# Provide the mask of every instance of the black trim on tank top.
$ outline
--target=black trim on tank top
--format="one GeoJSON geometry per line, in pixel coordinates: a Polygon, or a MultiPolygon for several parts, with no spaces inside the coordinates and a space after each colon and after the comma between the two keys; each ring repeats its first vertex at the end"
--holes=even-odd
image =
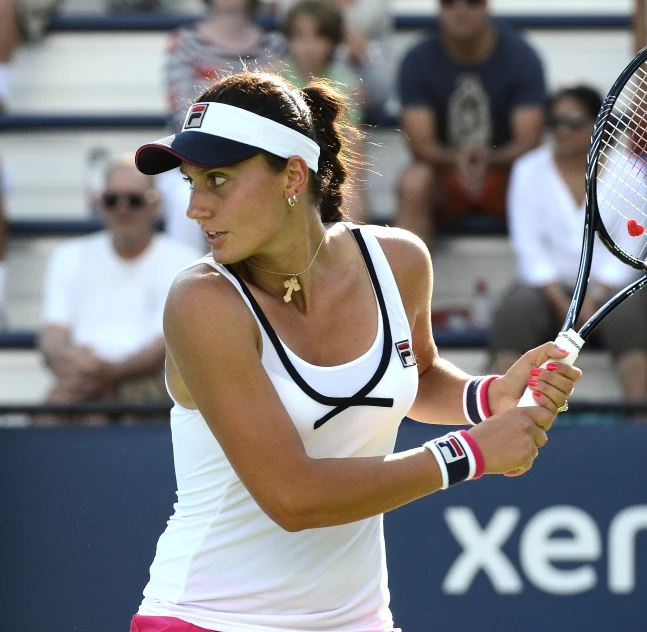
{"type": "Polygon", "coordinates": [[[304,393],[318,403],[335,407],[314,423],[314,429],[319,428],[331,418],[349,408],[355,406],[393,407],[394,402],[393,398],[387,398],[365,397],[369,392],[374,389],[384,376],[389,365],[392,349],[392,334],[387,310],[380,284],[371,258],[362,235],[359,229],[351,229],[365,262],[375,293],[382,317],[383,331],[383,346],[381,359],[377,369],[369,381],[351,397],[329,397],[320,393],[311,387],[301,376],[290,360],[279,338],[259,305],[249,289],[229,264],[224,266],[235,279],[252,307],[255,314],[263,327],[288,374],[304,393]]]}

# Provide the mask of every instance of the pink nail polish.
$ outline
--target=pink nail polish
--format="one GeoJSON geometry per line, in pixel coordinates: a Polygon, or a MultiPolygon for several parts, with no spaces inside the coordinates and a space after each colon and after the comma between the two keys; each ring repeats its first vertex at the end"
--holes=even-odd
{"type": "Polygon", "coordinates": [[[531,387],[534,387],[538,385],[538,381],[534,379],[528,379],[527,381],[527,385],[531,387]]]}
{"type": "Polygon", "coordinates": [[[554,371],[558,369],[558,365],[554,363],[550,363],[546,365],[546,369],[550,371],[554,371]]]}
{"type": "Polygon", "coordinates": [[[541,396],[541,392],[539,391],[535,391],[534,390],[533,395],[535,398],[539,398],[541,396]]]}
{"type": "Polygon", "coordinates": [[[537,368],[535,368],[530,371],[530,373],[531,375],[536,377],[541,375],[541,370],[537,368]]]}
{"type": "Polygon", "coordinates": [[[564,353],[569,353],[568,350],[561,348],[557,348],[558,351],[564,353]]]}

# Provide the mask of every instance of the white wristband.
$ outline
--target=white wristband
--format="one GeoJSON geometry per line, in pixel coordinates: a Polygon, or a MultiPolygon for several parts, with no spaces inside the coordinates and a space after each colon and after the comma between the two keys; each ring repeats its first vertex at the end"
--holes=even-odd
{"type": "Polygon", "coordinates": [[[471,379],[464,386],[462,399],[464,416],[471,424],[475,425],[489,418],[491,415],[488,402],[488,390],[491,383],[500,376],[498,375],[491,375],[489,376],[478,376],[471,379]]]}
{"type": "Polygon", "coordinates": [[[462,481],[479,478],[484,472],[484,461],[482,453],[478,445],[470,433],[464,430],[460,430],[456,432],[451,432],[439,438],[427,442],[423,445],[433,454],[437,461],[441,472],[443,490],[462,481]]]}

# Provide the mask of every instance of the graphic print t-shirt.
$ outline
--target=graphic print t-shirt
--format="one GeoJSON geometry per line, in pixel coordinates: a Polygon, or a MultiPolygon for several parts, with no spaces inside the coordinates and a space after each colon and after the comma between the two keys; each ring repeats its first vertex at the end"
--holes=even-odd
{"type": "Polygon", "coordinates": [[[456,148],[480,146],[494,147],[506,144],[511,138],[511,112],[519,107],[543,104],[546,96],[544,75],[541,61],[533,49],[515,33],[499,27],[497,43],[491,56],[479,65],[465,66],[458,63],[445,52],[439,37],[432,35],[415,46],[407,53],[402,63],[399,80],[402,107],[429,107],[436,115],[438,139],[444,144],[456,148]]]}

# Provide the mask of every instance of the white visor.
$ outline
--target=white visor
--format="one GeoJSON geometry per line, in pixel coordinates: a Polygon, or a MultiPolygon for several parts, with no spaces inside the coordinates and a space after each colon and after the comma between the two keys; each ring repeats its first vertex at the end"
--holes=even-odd
{"type": "Polygon", "coordinates": [[[243,109],[222,103],[203,102],[194,104],[189,109],[181,132],[143,146],[137,152],[137,165],[140,171],[153,175],[177,167],[183,161],[203,167],[215,167],[233,164],[257,154],[262,150],[285,159],[296,156],[302,157],[310,169],[317,173],[320,149],[317,143],[303,134],[274,121],[243,109]]]}

